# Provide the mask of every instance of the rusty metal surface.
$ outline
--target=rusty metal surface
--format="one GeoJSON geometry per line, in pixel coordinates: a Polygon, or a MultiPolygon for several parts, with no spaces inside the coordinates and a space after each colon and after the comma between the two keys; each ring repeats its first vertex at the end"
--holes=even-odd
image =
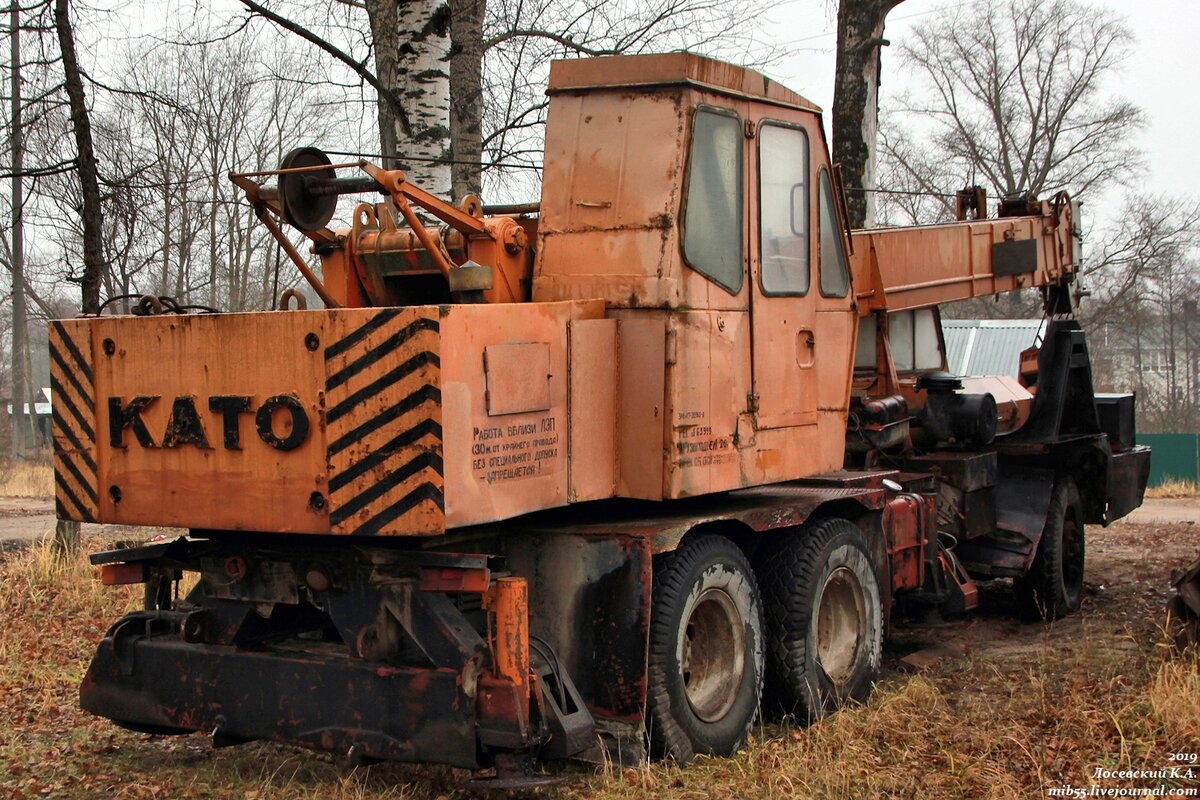
{"type": "Polygon", "coordinates": [[[618,388],[616,429],[617,433],[617,491],[618,496],[660,500],[663,496],[664,451],[662,442],[666,428],[664,409],[664,369],[665,327],[661,319],[625,318],[618,320],[617,337],[618,388]]]}
{"type": "Polygon", "coordinates": [[[345,754],[354,746],[365,757],[403,761],[442,763],[469,768],[478,767],[473,705],[463,691],[458,673],[448,669],[408,669],[302,652],[266,652],[190,644],[173,637],[130,636],[118,639],[110,636],[101,643],[79,691],[83,709],[134,727],[183,731],[219,732],[228,737],[279,741],[345,754]]]}
{"type": "Polygon", "coordinates": [[[616,489],[617,455],[617,415],[612,411],[617,408],[618,362],[613,356],[617,351],[617,321],[610,319],[573,321],[569,326],[569,386],[570,396],[569,435],[570,447],[569,492],[572,502],[614,497],[616,489]]]}
{"type": "Polygon", "coordinates": [[[854,231],[855,251],[851,261],[861,312],[885,309],[893,311],[924,307],[967,298],[1056,283],[1079,267],[1073,263],[1073,229],[1076,225],[1070,203],[1047,201],[1038,204],[1038,215],[905,228],[886,228],[854,231]],[[1019,274],[1007,274],[997,268],[993,244],[1013,244],[1033,251],[1036,263],[1019,274]]]}
{"type": "Polygon", "coordinates": [[[883,525],[887,541],[888,563],[890,567],[892,592],[919,588],[924,585],[925,553],[929,539],[936,536],[936,526],[929,524],[937,518],[932,513],[936,499],[915,494],[906,493],[893,496],[884,506],[883,525]]]}
{"type": "MultiPolygon", "coordinates": [[[[497,579],[484,594],[484,607],[492,616],[490,649],[492,657],[492,668],[497,678],[512,690],[514,717],[522,729],[529,719],[530,707],[529,599],[527,582],[524,578],[509,576],[497,579]]],[[[481,695],[481,704],[486,699],[481,695]]]]}
{"type": "Polygon", "coordinates": [[[535,645],[548,645],[597,721],[641,723],[645,703],[647,643],[651,609],[651,542],[646,538],[604,532],[602,523],[583,533],[569,523],[543,531],[521,529],[508,533],[501,541],[508,569],[529,581],[530,633],[535,645]]]}
{"type": "MultiPolygon", "coordinates": [[[[167,591],[160,608],[128,614],[112,626],[98,650],[80,691],[83,708],[139,729],[212,732],[220,740],[268,739],[367,757],[473,766],[488,762],[498,748],[532,753],[552,732],[571,733],[571,744],[557,743],[564,757],[586,747],[593,738],[591,716],[579,712],[578,694],[564,712],[543,696],[542,679],[575,692],[556,657],[544,678],[532,669],[528,582],[511,574],[489,582],[489,571],[503,560],[498,555],[389,548],[340,548],[305,537],[286,545],[247,546],[236,539],[183,539],[96,555],[105,568],[124,566],[152,574],[181,569],[201,571],[201,580],[185,599],[176,602],[167,591]]],[[[639,625],[622,625],[618,634],[640,640],[639,625]]],[[[598,563],[621,566],[631,563],[622,549],[619,558],[598,563]]],[[[647,576],[635,569],[637,585],[647,576]]]]}
{"type": "Polygon", "coordinates": [[[644,56],[620,56],[556,61],[552,63],[548,91],[552,95],[564,91],[600,87],[638,87],[692,83],[708,88],[723,89],[735,96],[751,96],[811,111],[821,111],[816,105],[755,71],[689,53],[678,53],[644,56]]]}
{"type": "Polygon", "coordinates": [[[869,487],[820,487],[794,483],[754,487],[727,493],[674,501],[669,506],[635,501],[612,501],[583,505],[568,510],[550,511],[529,518],[518,525],[520,530],[549,532],[568,529],[574,534],[587,537],[616,535],[649,540],[655,553],[673,549],[684,535],[695,528],[718,523],[738,523],[748,530],[760,533],[803,524],[814,511],[827,504],[840,503],[861,510],[878,510],[883,508],[886,491],[869,487]]]}

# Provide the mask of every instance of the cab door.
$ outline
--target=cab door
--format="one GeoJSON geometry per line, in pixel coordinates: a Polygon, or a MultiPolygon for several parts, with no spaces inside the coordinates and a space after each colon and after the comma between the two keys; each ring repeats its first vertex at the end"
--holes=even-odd
{"type": "Polygon", "coordinates": [[[815,334],[821,353],[821,362],[816,376],[817,384],[816,402],[823,431],[836,432],[830,446],[834,452],[840,451],[848,409],[856,346],[858,318],[845,247],[845,233],[838,207],[832,175],[822,146],[821,166],[815,172],[816,193],[814,198],[817,206],[814,218],[816,237],[816,315],[815,334]]]}
{"type": "Polygon", "coordinates": [[[760,430],[815,425],[818,417],[817,367],[818,363],[817,294],[812,281],[814,254],[812,207],[815,194],[812,184],[810,132],[802,125],[752,118],[753,147],[747,149],[750,163],[748,233],[751,291],[752,384],[751,410],[755,412],[755,427],[760,430]]]}

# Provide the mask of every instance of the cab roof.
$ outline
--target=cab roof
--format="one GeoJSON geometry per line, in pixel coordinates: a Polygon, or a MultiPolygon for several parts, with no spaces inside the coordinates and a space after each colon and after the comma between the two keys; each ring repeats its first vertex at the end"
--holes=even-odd
{"type": "Polygon", "coordinates": [[[647,87],[678,85],[690,85],[728,95],[759,100],[820,113],[821,109],[812,102],[756,71],[687,52],[662,54],[611,56],[552,61],[547,94],[602,88],[647,87]]]}

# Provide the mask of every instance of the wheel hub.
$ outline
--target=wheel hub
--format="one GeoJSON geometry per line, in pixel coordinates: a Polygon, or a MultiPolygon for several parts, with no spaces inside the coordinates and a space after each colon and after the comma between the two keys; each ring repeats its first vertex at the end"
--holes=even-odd
{"type": "Polygon", "coordinates": [[[817,654],[819,663],[831,682],[837,685],[844,684],[852,675],[859,657],[865,622],[865,612],[861,584],[853,571],[845,567],[839,567],[831,571],[822,587],[817,607],[816,624],[817,654]]]}
{"type": "Polygon", "coordinates": [[[723,589],[709,588],[699,595],[688,613],[680,644],[679,661],[688,702],[696,716],[707,722],[715,722],[726,715],[734,703],[744,670],[744,635],[743,624],[733,600],[723,589]]]}

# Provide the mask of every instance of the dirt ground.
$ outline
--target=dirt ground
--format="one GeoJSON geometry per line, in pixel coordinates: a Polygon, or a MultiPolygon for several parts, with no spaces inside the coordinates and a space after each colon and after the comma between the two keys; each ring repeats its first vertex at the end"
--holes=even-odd
{"type": "MultiPolygon", "coordinates": [[[[26,497],[0,497],[0,551],[13,549],[52,536],[56,523],[56,518],[53,499],[48,498],[26,497]]],[[[142,529],[130,526],[82,524],[81,535],[88,539],[111,537],[135,538],[142,529]]]]}
{"type": "MultiPolygon", "coordinates": [[[[871,703],[805,729],[787,721],[765,724],[748,748],[731,759],[705,759],[686,767],[650,765],[637,769],[575,765],[557,769],[567,781],[536,796],[571,798],[831,797],[1055,797],[1090,786],[1146,788],[1140,779],[1108,782],[1094,778],[1096,769],[1159,767],[1173,753],[1200,753],[1200,683],[1163,696],[1164,616],[1172,572],[1200,557],[1200,498],[1150,501],[1132,516],[1105,529],[1089,526],[1084,601],[1080,612],[1051,625],[1017,621],[1007,581],[981,586],[979,610],[965,619],[935,626],[895,626],[888,646],[883,678],[871,703]]],[[[12,548],[0,557],[0,614],[7,632],[0,642],[0,797],[191,797],[263,800],[270,798],[447,798],[461,796],[462,771],[389,765],[351,771],[326,756],[265,743],[214,751],[204,735],[169,738],[126,732],[76,709],[78,683],[103,628],[137,598],[89,585],[86,566],[59,574],[12,548]]],[[[46,501],[0,501],[0,540],[52,528],[52,509],[46,501]]],[[[107,533],[86,525],[87,546],[103,545],[107,533]]],[[[1199,777],[1168,784],[1169,789],[1200,789],[1199,777]]]]}
{"type": "Polygon", "coordinates": [[[43,498],[0,497],[0,543],[7,543],[36,540],[44,537],[53,531],[55,524],[53,500],[43,498]]]}
{"type": "MultiPolygon", "coordinates": [[[[1084,596],[1081,612],[1054,623],[1052,636],[1066,646],[1079,638],[1104,632],[1119,639],[1127,635],[1130,646],[1157,634],[1164,623],[1165,605],[1174,592],[1170,587],[1171,574],[1200,558],[1200,497],[1146,500],[1141,508],[1107,528],[1088,526],[1084,596]]],[[[949,656],[972,654],[1016,659],[1034,652],[1043,645],[1040,637],[1030,635],[1042,628],[1017,619],[1008,581],[998,581],[980,585],[980,607],[965,620],[930,628],[913,625],[895,627],[889,646],[893,667],[902,670],[932,666],[936,660],[949,656]]]]}

